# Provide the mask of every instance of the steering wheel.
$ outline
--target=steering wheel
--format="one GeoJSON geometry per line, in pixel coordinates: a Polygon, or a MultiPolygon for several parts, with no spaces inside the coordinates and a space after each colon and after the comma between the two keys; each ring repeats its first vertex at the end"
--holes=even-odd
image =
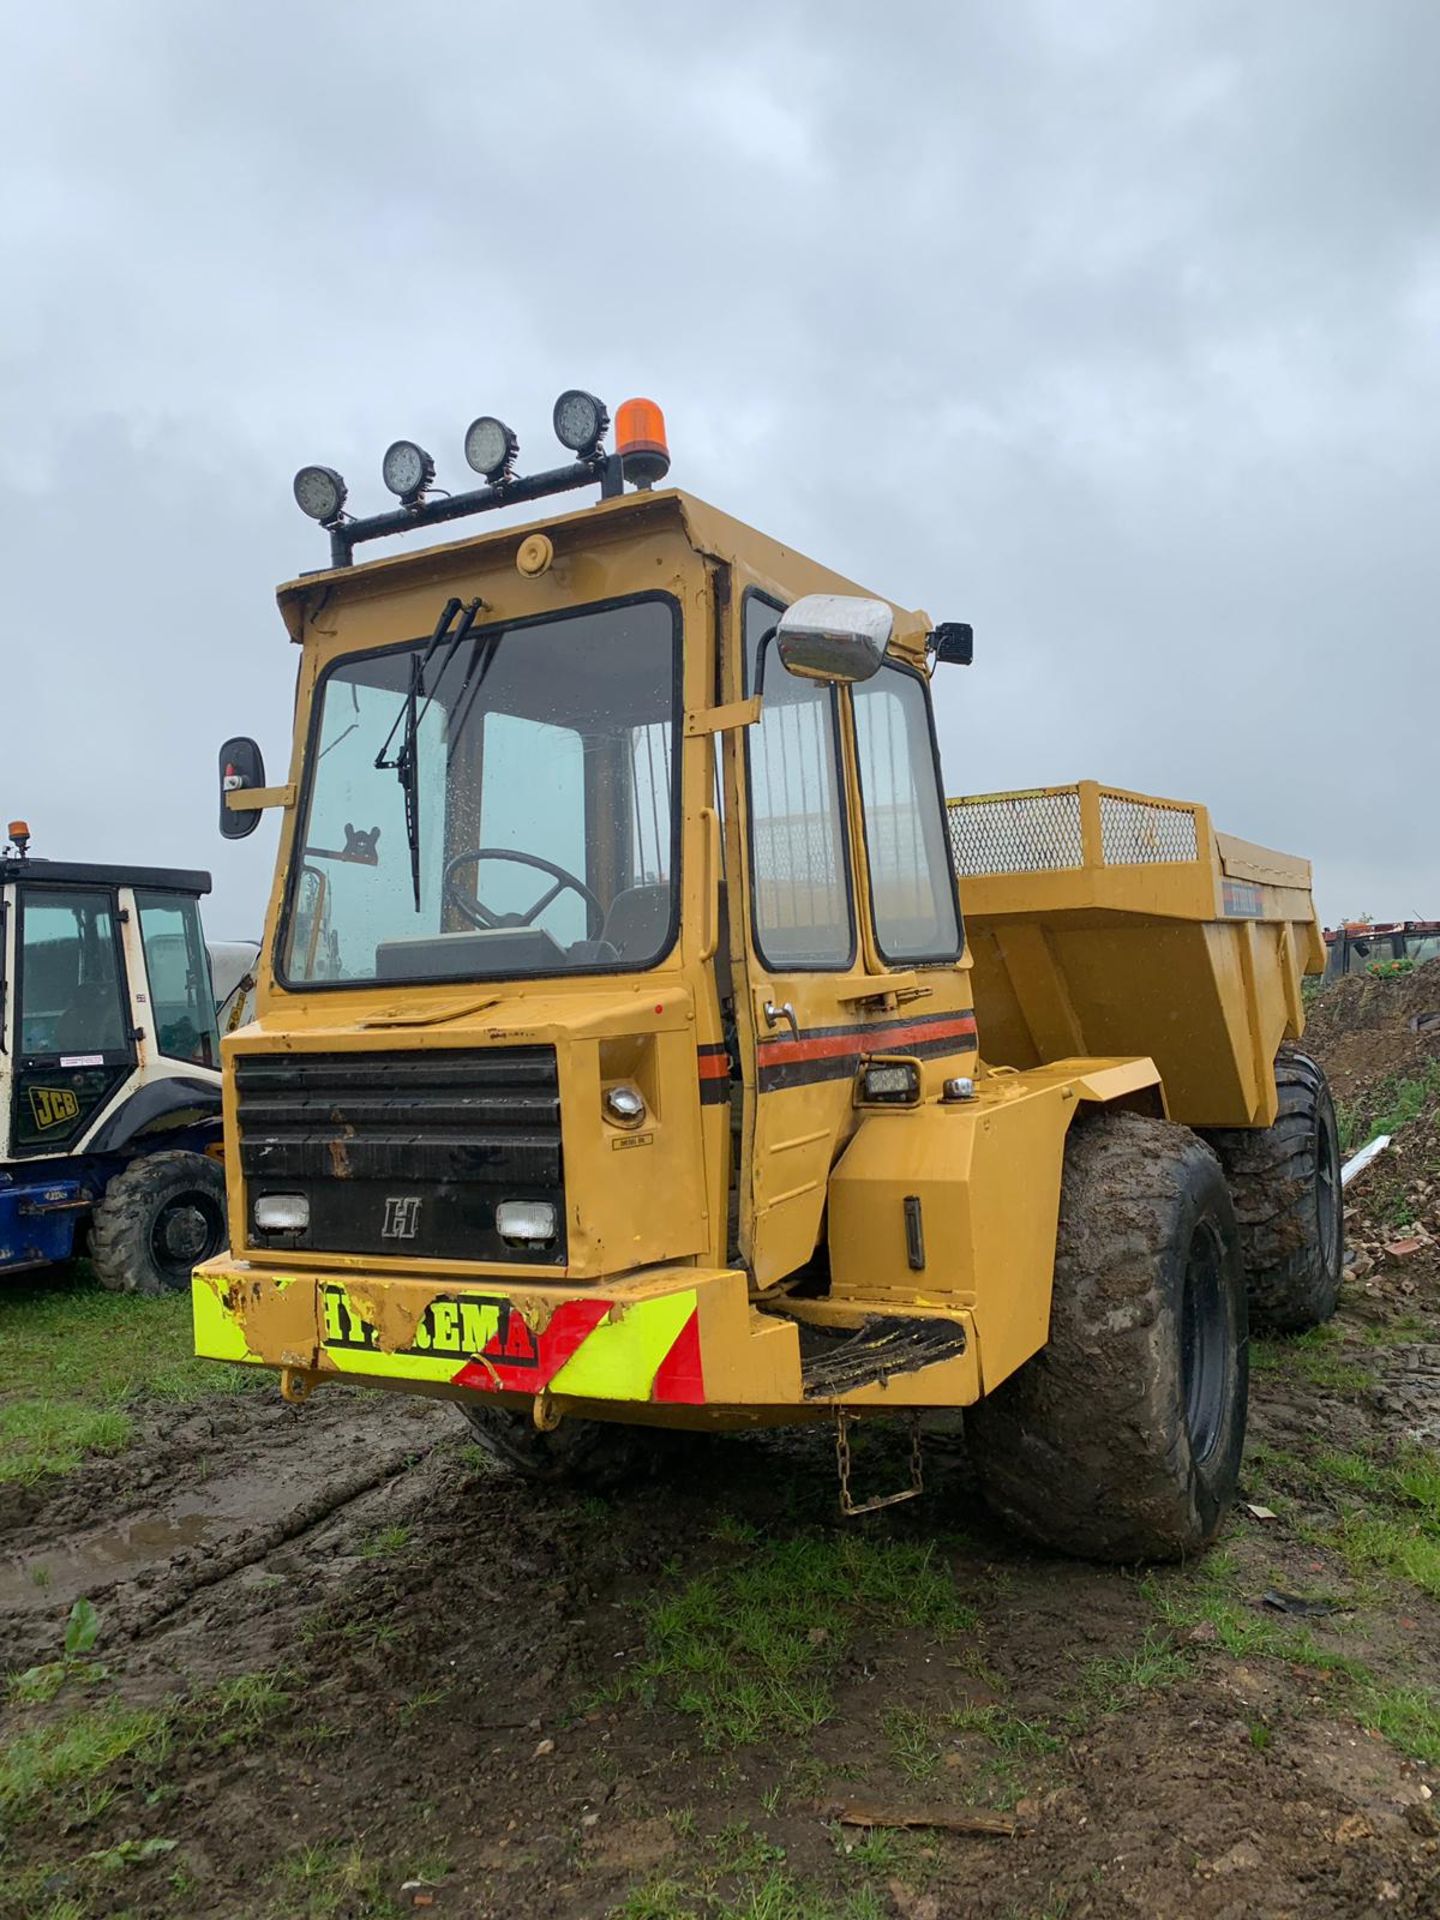
{"type": "Polygon", "coordinates": [[[563,867],[540,856],[523,851],[496,847],[483,847],[454,856],[448,861],[443,873],[442,894],[444,903],[452,907],[478,931],[532,925],[539,915],[565,890],[572,890],[581,896],[587,907],[587,937],[598,938],[605,916],[600,900],[580,878],[563,867]],[[496,860],[531,866],[555,878],[556,884],[524,913],[498,913],[484,905],[477,893],[467,901],[455,886],[454,877],[458,869],[485,860],[496,860]]]}

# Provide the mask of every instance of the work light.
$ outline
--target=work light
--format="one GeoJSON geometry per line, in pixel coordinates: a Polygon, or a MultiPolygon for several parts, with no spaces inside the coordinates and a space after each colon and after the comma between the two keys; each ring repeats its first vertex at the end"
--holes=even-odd
{"type": "Polygon", "coordinates": [[[338,472],[325,466],[312,465],[301,468],[294,477],[293,491],[296,502],[306,515],[323,525],[336,520],[343,509],[347,495],[345,482],[338,472]]]}
{"type": "Polygon", "coordinates": [[[870,1061],[863,1065],[861,1075],[862,1098],[868,1103],[909,1105],[918,1102],[920,1094],[920,1076],[918,1064],[911,1059],[870,1061]]]}
{"type": "Polygon", "coordinates": [[[387,449],[382,462],[382,478],[386,487],[408,504],[417,500],[434,479],[435,465],[430,455],[416,443],[399,439],[387,449]]]}
{"type": "Polygon", "coordinates": [[[518,453],[518,438],[512,430],[496,417],[482,416],[473,421],[465,434],[464,445],[465,458],[472,469],[492,482],[508,471],[518,453]]]}
{"type": "Polygon", "coordinates": [[[596,451],[609,425],[608,413],[602,401],[590,394],[580,390],[567,390],[556,400],[553,416],[554,431],[561,444],[584,460],[589,459],[596,451]]]}

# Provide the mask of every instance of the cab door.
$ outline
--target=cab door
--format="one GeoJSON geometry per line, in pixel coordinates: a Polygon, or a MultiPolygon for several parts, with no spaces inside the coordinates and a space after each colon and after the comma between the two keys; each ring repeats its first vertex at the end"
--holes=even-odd
{"type": "Polygon", "coordinates": [[[15,943],[15,1008],[10,1152],[16,1158],[65,1153],[74,1147],[100,1109],[133,1070],[135,1053],[113,888],[101,887],[57,887],[26,883],[18,888],[19,923],[15,943]]]}
{"type": "Polygon", "coordinates": [[[740,1247],[760,1286],[769,1285],[806,1264],[819,1239],[831,1161],[852,1123],[852,1091],[857,1055],[857,998],[875,990],[867,981],[855,895],[850,822],[845,793],[840,694],[833,685],[794,677],[783,669],[770,633],[784,608],[751,589],[742,598],[741,615],[746,691],[762,694],[761,719],[746,729],[735,761],[745,783],[746,967],[735,983],[746,1004],[737,1010],[745,1088],[740,1175],[740,1247]]]}
{"type": "Polygon", "coordinates": [[[830,1171],[861,1118],[855,1096],[862,1060],[875,1054],[902,1055],[917,1061],[921,1095],[936,1098],[945,1075],[973,1072],[975,1029],[927,681],[916,660],[891,656],[869,680],[843,687],[788,674],[770,633],[782,609],[753,590],[741,602],[747,690],[761,693],[761,718],[747,728],[733,764],[743,770],[746,873],[746,1019],[739,1019],[745,1103],[740,1176],[740,1246],[760,1286],[772,1284],[807,1264],[820,1241],[830,1171]]]}

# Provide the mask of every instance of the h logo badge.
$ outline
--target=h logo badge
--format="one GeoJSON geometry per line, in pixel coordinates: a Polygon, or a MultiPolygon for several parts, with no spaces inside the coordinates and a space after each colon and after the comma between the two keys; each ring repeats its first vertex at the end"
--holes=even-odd
{"type": "Polygon", "coordinates": [[[418,1229],[421,1201],[419,1196],[408,1195],[387,1197],[381,1234],[385,1238],[408,1240],[415,1238],[418,1229]]]}

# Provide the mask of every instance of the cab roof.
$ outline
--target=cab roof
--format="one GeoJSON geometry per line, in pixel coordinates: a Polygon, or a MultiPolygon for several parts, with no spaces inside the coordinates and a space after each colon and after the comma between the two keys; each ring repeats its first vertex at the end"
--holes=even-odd
{"type": "Polygon", "coordinates": [[[211,875],[207,871],[92,863],[62,862],[33,857],[0,856],[0,882],[23,881],[32,886],[54,886],[127,887],[169,892],[197,897],[209,894],[212,884],[211,875]]]}
{"type": "MultiPolygon", "coordinates": [[[[593,540],[613,541],[667,527],[678,529],[696,552],[728,565],[741,564],[778,585],[799,570],[810,583],[803,589],[885,599],[690,494],[674,489],[632,492],[558,515],[546,516],[430,546],[413,548],[349,567],[318,570],[281,585],[276,596],[292,640],[301,640],[305,616],[338,590],[361,592],[447,581],[466,561],[512,562],[522,542],[539,529],[550,535],[559,553],[593,540]]],[[[931,624],[926,614],[889,601],[896,615],[895,644],[908,651],[920,645],[931,624]]]]}

